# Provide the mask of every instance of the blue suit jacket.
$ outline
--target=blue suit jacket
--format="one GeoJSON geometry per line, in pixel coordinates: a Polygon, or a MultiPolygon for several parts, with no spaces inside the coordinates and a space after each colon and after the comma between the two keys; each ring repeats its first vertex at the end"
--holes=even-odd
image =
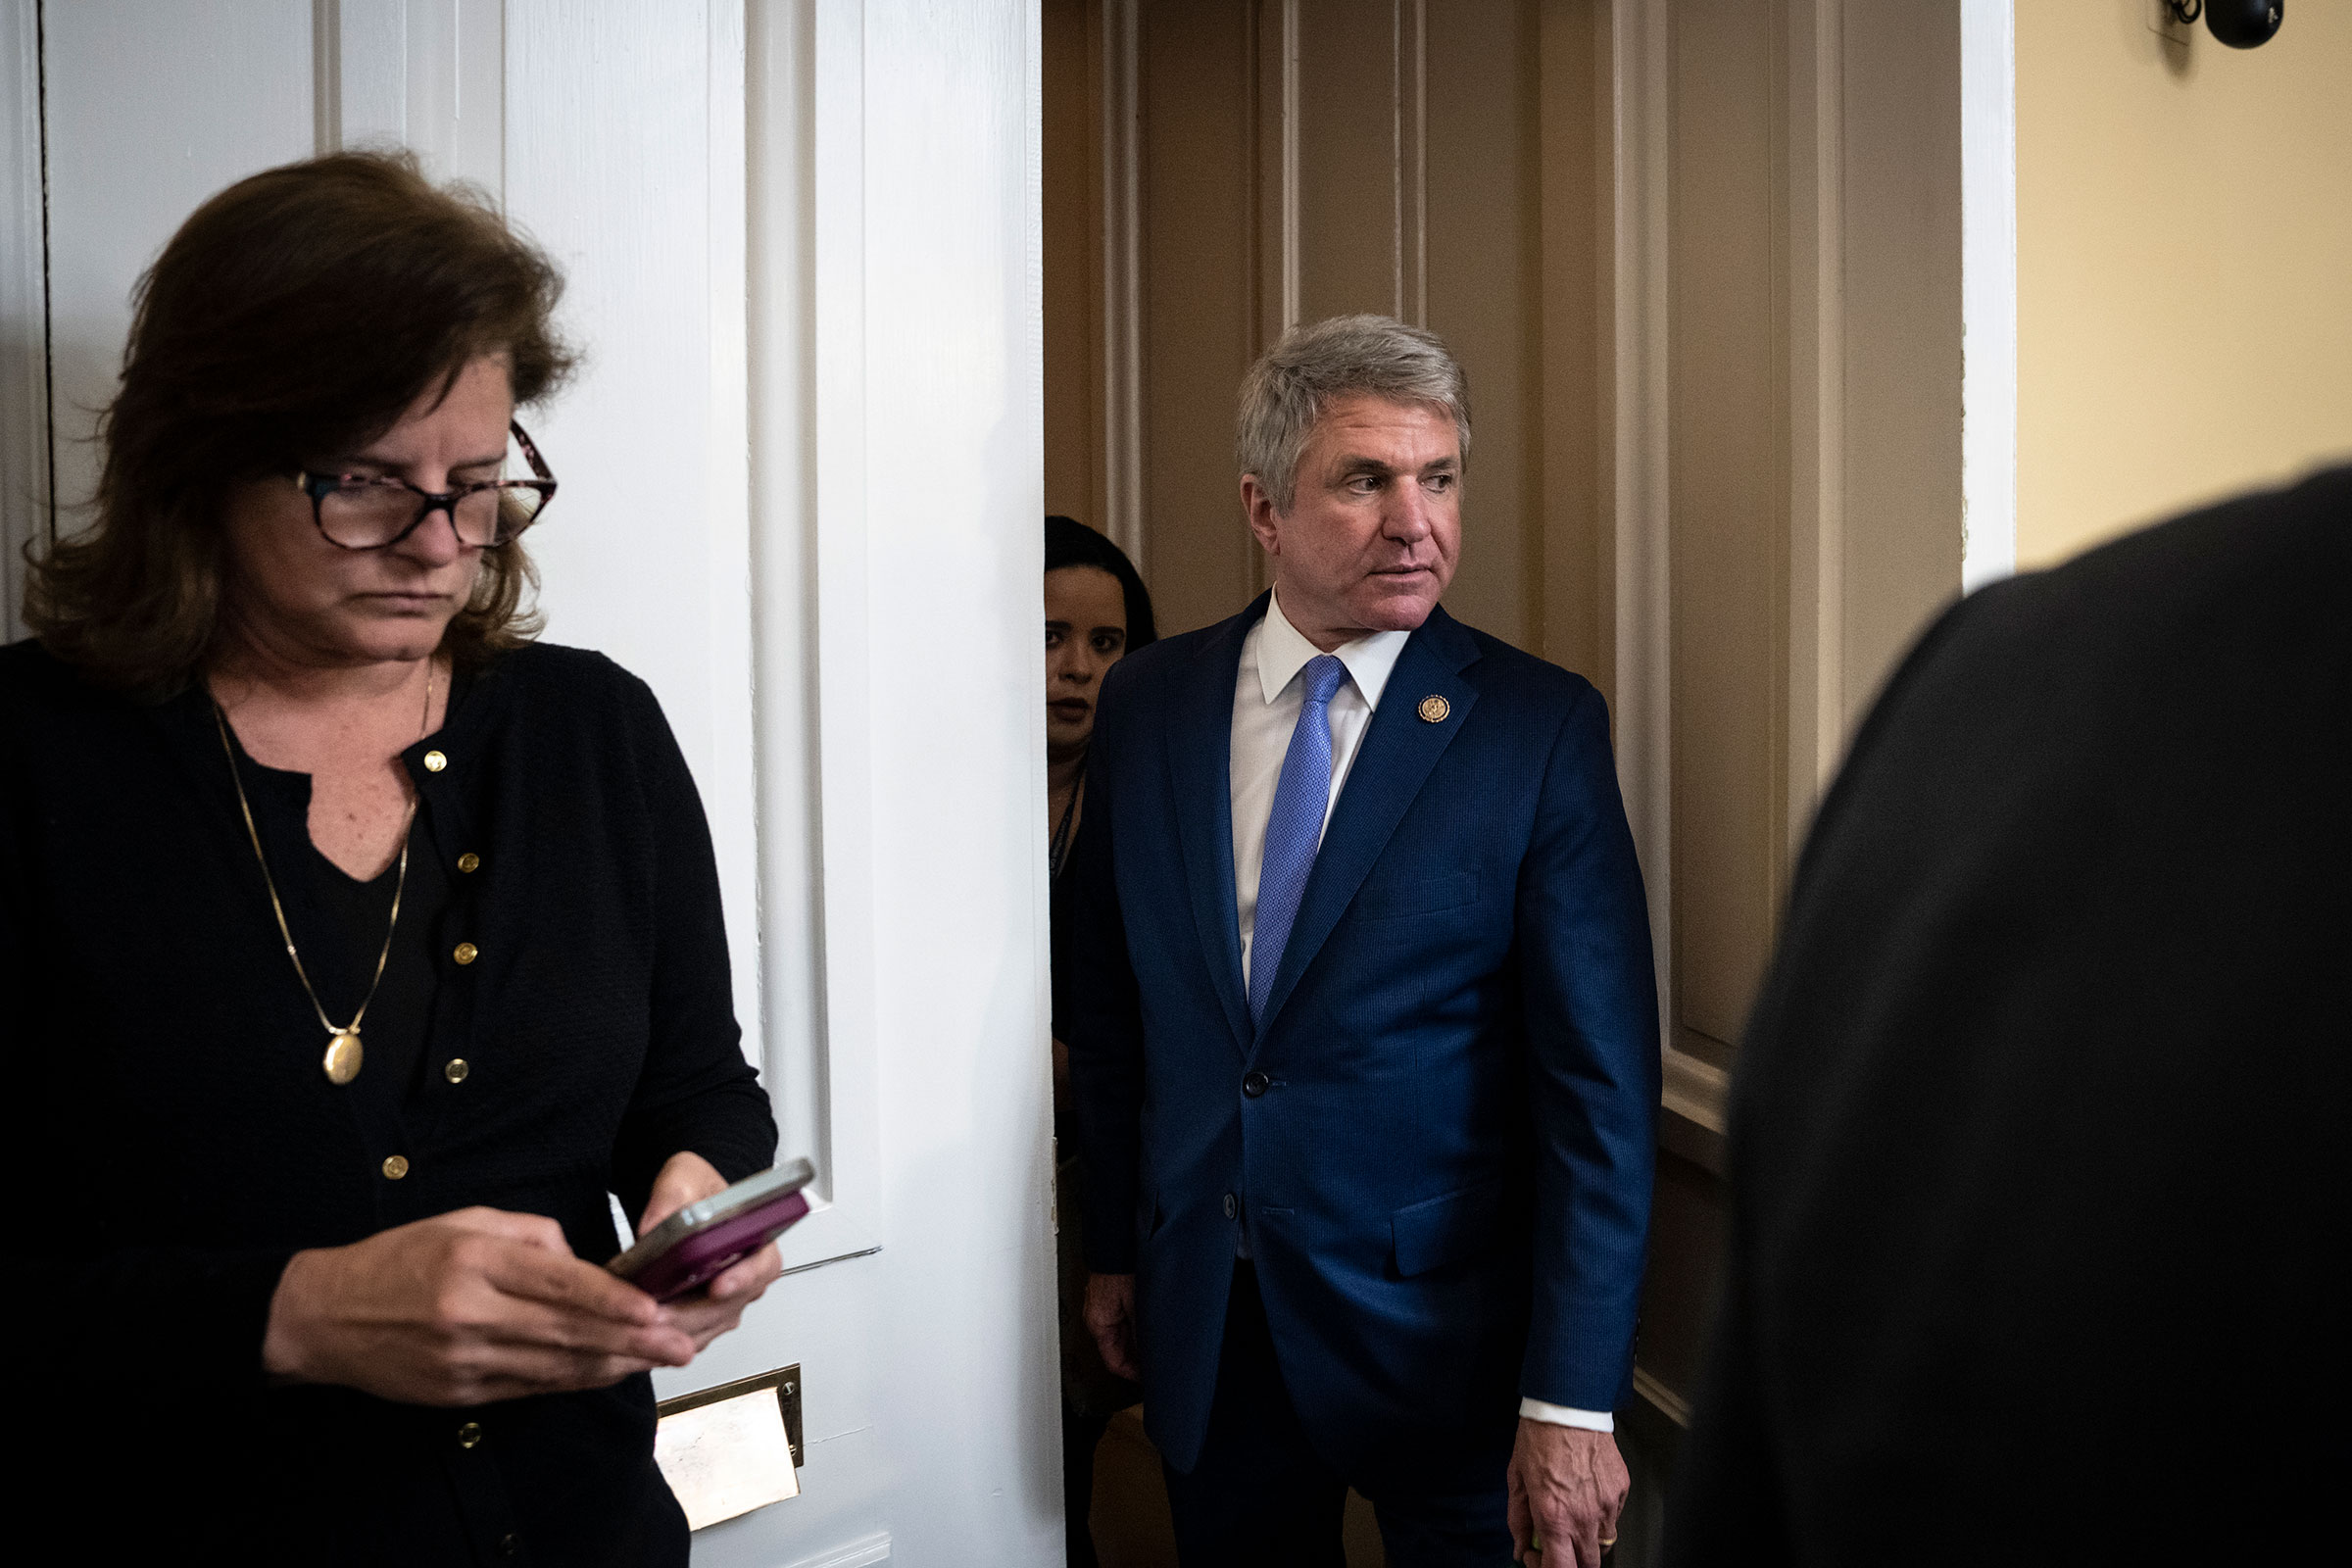
{"type": "Polygon", "coordinates": [[[1171,1465],[1192,1468],[1207,1426],[1237,1245],[1227,1197],[1243,1209],[1286,1386],[1318,1451],[1352,1475],[1429,1474],[1433,1457],[1475,1454],[1482,1473],[1511,1437],[1518,1396],[1610,1410],[1628,1380],[1651,1188],[1660,1059],[1645,899],[1614,774],[1604,702],[1585,680],[1434,612],[1402,649],[1322,841],[1259,1027],[1251,1027],[1240,960],[1230,815],[1230,729],[1240,652],[1265,597],[1238,617],[1151,646],[1112,667],[1102,695],[1074,866],[1081,922],[1065,1037],[1090,1180],[1085,1250],[1094,1271],[1136,1274],[1150,1433],[1171,1465]],[[1448,707],[1434,724],[1418,711],[1431,695],[1448,707]],[[1256,1098],[1242,1089],[1251,1071],[1271,1080],[1256,1098]]]}

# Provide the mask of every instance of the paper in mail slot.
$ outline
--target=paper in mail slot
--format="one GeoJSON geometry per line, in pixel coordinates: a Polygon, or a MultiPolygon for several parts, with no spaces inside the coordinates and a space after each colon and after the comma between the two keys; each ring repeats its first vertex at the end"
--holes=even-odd
{"type": "Polygon", "coordinates": [[[657,1426],[656,1460],[686,1514],[690,1529],[697,1530],[798,1495],[798,1482],[778,1396],[770,1387],[663,1416],[657,1426]]]}

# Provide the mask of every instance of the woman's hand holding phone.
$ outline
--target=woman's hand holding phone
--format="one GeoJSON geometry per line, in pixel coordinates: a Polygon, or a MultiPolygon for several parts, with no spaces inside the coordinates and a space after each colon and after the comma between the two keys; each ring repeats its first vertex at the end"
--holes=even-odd
{"type": "MultiPolygon", "coordinates": [[[[659,1365],[683,1365],[733,1320],[776,1272],[773,1248],[766,1249],[767,1274],[754,1285],[733,1278],[760,1261],[749,1258],[715,1283],[735,1282],[724,1297],[723,1323],[708,1308],[694,1314],[656,1303],[646,1293],[574,1255],[556,1220],[477,1206],[396,1227],[348,1247],[299,1251],[289,1263],[273,1296],[262,1352],[266,1373],[281,1381],[348,1386],[401,1402],[459,1407],[535,1394],[602,1387],[659,1365]]],[[[696,1155],[678,1155],[663,1168],[662,1183],[687,1159],[710,1170],[696,1155]]],[[[656,1184],[656,1208],[665,1189],[656,1184]]]]}
{"type": "MultiPolygon", "coordinates": [[[[704,1289],[671,1300],[662,1307],[663,1314],[690,1338],[697,1352],[740,1323],[742,1313],[782,1273],[778,1247],[771,1241],[712,1278],[704,1289]]],[[[682,1206],[723,1192],[730,1184],[701,1155],[683,1151],[667,1159],[657,1178],[636,1231],[643,1237],[682,1206]]]]}

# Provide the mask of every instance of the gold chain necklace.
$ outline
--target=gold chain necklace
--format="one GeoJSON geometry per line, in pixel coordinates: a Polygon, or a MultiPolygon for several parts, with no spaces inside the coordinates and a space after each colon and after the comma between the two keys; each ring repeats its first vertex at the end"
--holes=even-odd
{"type": "MultiPolygon", "coordinates": [[[[359,1074],[365,1061],[360,1027],[386,968],[400,910],[417,799],[413,791],[405,819],[398,872],[386,937],[366,997],[349,1024],[338,1027],[329,1019],[307,974],[290,932],[242,782],[223,711],[217,698],[213,704],[214,714],[250,841],[259,861],[287,955],[329,1041],[320,1063],[328,1080],[338,1086],[350,1084],[359,1074]]],[[[430,712],[437,670],[428,655],[428,672],[419,739],[429,732],[430,712]]]]}

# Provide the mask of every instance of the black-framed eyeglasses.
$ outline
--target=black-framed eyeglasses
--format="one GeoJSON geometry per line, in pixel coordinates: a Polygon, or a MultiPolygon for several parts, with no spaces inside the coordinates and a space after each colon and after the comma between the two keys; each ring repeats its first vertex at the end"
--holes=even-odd
{"type": "Polygon", "coordinates": [[[540,516],[559,485],[519,422],[511,422],[510,431],[536,477],[529,479],[500,479],[460,485],[446,492],[431,492],[389,476],[297,471],[296,483],[312,500],[315,522],[323,537],[340,548],[358,551],[384,549],[401,543],[436,512],[447,512],[459,542],[468,548],[485,548],[509,543],[540,516]]]}

